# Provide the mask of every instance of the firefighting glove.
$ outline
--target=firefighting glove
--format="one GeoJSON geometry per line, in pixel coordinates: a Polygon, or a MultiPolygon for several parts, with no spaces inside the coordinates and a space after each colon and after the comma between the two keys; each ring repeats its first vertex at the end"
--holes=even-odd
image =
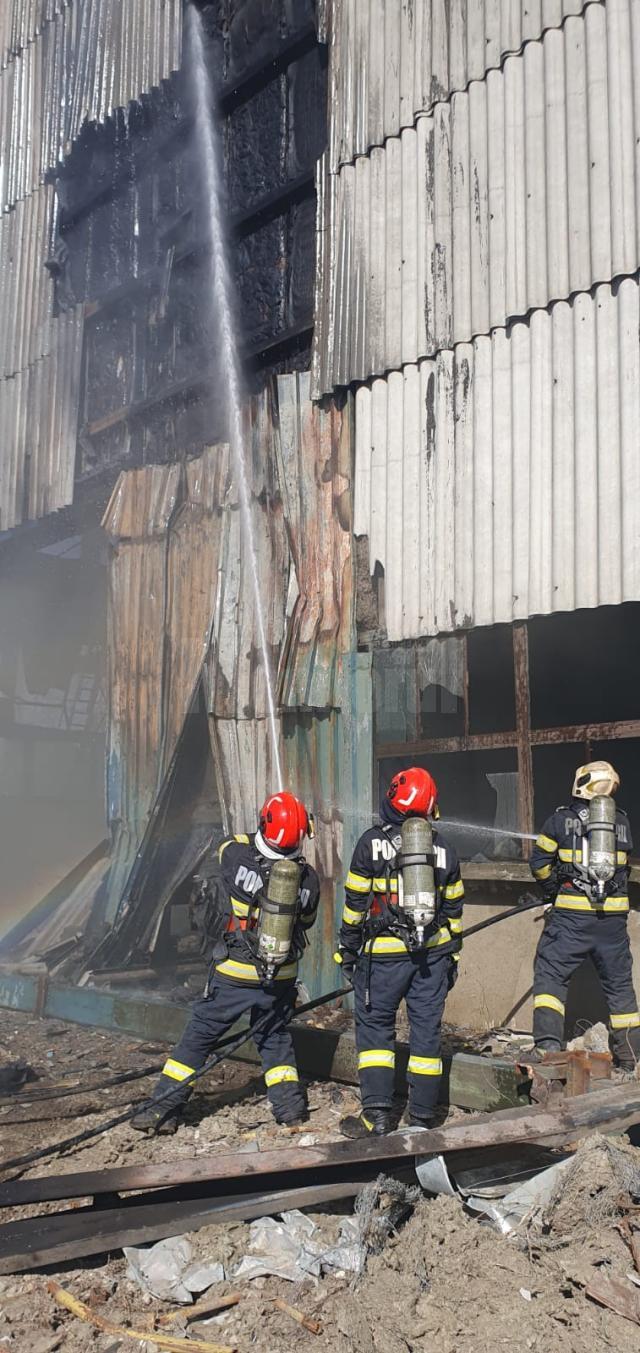
{"type": "Polygon", "coordinates": [[[448,976],[448,990],[450,991],[456,983],[459,973],[459,967],[460,953],[451,954],[451,961],[448,976]]]}
{"type": "Polygon", "coordinates": [[[333,955],[334,960],[341,968],[348,981],[351,981],[358,957],[358,953],[340,946],[333,955]]]}

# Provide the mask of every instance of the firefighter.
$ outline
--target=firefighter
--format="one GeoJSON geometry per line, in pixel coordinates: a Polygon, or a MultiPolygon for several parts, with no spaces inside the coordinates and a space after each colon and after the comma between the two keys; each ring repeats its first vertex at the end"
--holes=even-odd
{"type": "Polygon", "coordinates": [[[145,1132],[175,1133],[192,1086],[183,1083],[204,1065],[218,1041],[241,1016],[248,1013],[251,1026],[271,1012],[266,1030],[256,1031],[255,1039],[262,1062],[268,1097],[277,1123],[292,1125],[307,1120],[306,1098],[299,1081],[292,1040],[287,1021],[296,1000],[297,961],[307,942],[307,933],[316,919],[319,897],[318,876],[301,854],[304,838],[313,836],[313,820],[302,803],[290,793],[282,792],[268,798],[260,813],[258,830],[250,835],[238,835],[224,841],[219,848],[221,890],[225,900],[226,932],[214,948],[209,977],[204,996],[196,1002],[183,1037],[166,1062],[150,1102],[132,1119],[132,1127],[145,1132]],[[288,907],[273,905],[274,882],[277,876],[276,861],[292,860],[299,869],[293,871],[292,904],[288,907]],[[274,945],[268,922],[275,920],[281,954],[277,966],[268,956],[274,945]]]}
{"type": "Polygon", "coordinates": [[[607,761],[595,761],[576,770],[570,804],[558,807],[545,823],[532,852],[530,866],[550,906],[535,957],[533,1033],[537,1052],[556,1051],[563,1047],[565,1004],[570,977],[588,955],[594,961],[609,1009],[612,1049],[620,1067],[632,1071],[640,1055],[640,1016],[632,978],[632,961],[627,928],[629,857],[633,842],[627,813],[616,807],[614,797],[620,785],[619,775],[607,761]]]}
{"type": "Polygon", "coordinates": [[[410,1023],[409,1092],[409,1123],[426,1128],[432,1123],[441,1085],[441,1024],[446,997],[456,978],[461,946],[463,886],[456,853],[430,825],[438,815],[436,783],[426,769],[410,768],[395,775],[381,804],[380,819],[358,839],[346,882],[346,895],[336,959],[353,983],[355,998],[355,1020],[362,1107],[362,1114],[344,1119],[340,1127],[347,1136],[381,1135],[393,1129],[396,1014],[404,997],[410,1023]],[[424,871],[417,894],[406,870],[413,866],[424,871]],[[431,898],[422,911],[410,909],[416,899],[431,898]],[[420,840],[420,832],[425,833],[417,850],[406,842],[420,840]]]}

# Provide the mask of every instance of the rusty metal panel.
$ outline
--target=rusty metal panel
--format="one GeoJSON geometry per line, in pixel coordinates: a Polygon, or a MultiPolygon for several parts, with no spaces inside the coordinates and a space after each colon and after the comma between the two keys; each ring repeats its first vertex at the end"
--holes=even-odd
{"type": "Polygon", "coordinates": [[[314,341],[314,394],[378,375],[472,338],[596,284],[634,273],[640,264],[640,98],[640,8],[630,0],[612,0],[607,5],[589,4],[581,16],[567,18],[561,29],[551,29],[487,75],[363,157],[328,175],[320,193],[316,325],[314,341]]]}
{"type": "Polygon", "coordinates": [[[176,506],[181,467],[175,466],[155,467],[124,473],[120,476],[102,523],[114,546],[109,583],[109,681],[110,703],[107,773],[107,817],[117,840],[110,887],[124,878],[141,839],[156,797],[162,740],[163,673],[165,652],[164,629],[168,528],[176,506]]]}
{"type": "MultiPolygon", "coordinates": [[[[250,568],[242,543],[242,524],[235,477],[232,473],[221,533],[217,591],[207,672],[209,710],[217,719],[265,719],[268,709],[264,672],[257,631],[254,594],[250,568]]],[[[261,601],[272,672],[277,670],[279,652],[285,636],[286,607],[289,590],[290,556],[274,448],[274,414],[270,391],[266,390],[251,402],[246,423],[245,455],[250,489],[253,543],[256,554],[258,577],[265,582],[261,601]]]]}
{"type": "Polygon", "coordinates": [[[355,535],[369,537],[369,569],[383,565],[386,632],[395,641],[546,614],[640,599],[640,417],[639,282],[637,276],[584,293],[495,332],[360,387],[356,394],[355,535]]]}
{"type": "Polygon", "coordinates": [[[164,700],[163,752],[159,769],[161,776],[166,769],[176,746],[209,649],[214,604],[217,592],[220,563],[220,544],[223,522],[222,509],[229,485],[229,460],[227,446],[205,448],[202,456],[186,463],[182,503],[171,525],[168,548],[166,609],[164,623],[167,651],[164,700]]]}
{"type": "Polygon", "coordinates": [[[540,38],[547,29],[560,26],[568,16],[581,14],[591,0],[412,0],[323,0],[319,16],[319,39],[329,43],[330,113],[330,159],[332,173],[414,124],[419,115],[426,112],[502,65],[506,56],[520,52],[526,43],[540,38]]]}
{"type": "Polygon", "coordinates": [[[279,436],[276,440],[276,452],[295,581],[290,591],[287,638],[281,662],[279,694],[281,706],[325,709],[336,704],[335,682],[337,658],[351,647],[353,634],[351,546],[351,461],[350,404],[346,401],[341,409],[333,401],[325,409],[311,404],[309,373],[278,377],[279,436]]]}

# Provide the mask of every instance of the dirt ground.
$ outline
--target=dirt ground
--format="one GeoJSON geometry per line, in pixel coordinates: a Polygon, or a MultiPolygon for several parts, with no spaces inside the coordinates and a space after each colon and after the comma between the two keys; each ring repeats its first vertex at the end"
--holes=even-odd
{"type": "MultiPolygon", "coordinates": [[[[608,1160],[585,1145],[570,1186],[544,1219],[544,1227],[505,1237],[466,1213],[459,1198],[421,1199],[406,1222],[368,1260],[363,1275],[329,1276],[292,1283],[273,1277],[218,1284],[215,1293],[241,1292],[239,1304],[217,1316],[188,1325],[179,1317],[170,1332],[208,1341],[247,1353],[286,1353],[293,1338],[302,1353],[491,1353],[495,1350],[582,1353],[608,1348],[638,1353],[639,1326],[595,1304],[585,1296],[585,1286],[596,1273],[609,1273],[623,1280],[633,1266],[628,1248],[601,1200],[619,1196],[607,1174],[608,1160]],[[272,1304],[277,1296],[322,1325],[321,1334],[308,1333],[272,1304]]],[[[40,1077],[21,1090],[19,1098],[0,1098],[0,1159],[61,1138],[106,1119],[149,1090],[152,1079],[102,1092],[84,1087],[103,1078],[162,1060],[164,1049],[106,1033],[0,1011],[2,1059],[24,1058],[40,1077]],[[37,1102],[37,1095],[59,1084],[82,1091],[76,1096],[37,1102]]],[[[127,1260],[118,1252],[43,1274],[0,1278],[0,1348],[25,1353],[137,1350],[154,1353],[154,1319],[174,1306],[146,1295],[127,1275],[127,1260]],[[56,1306],[45,1284],[52,1275],[67,1290],[113,1324],[149,1332],[146,1343],[103,1333],[56,1306]]],[[[149,1141],[124,1126],[60,1159],[55,1157],[24,1172],[31,1175],[184,1158],[212,1151],[263,1149],[292,1142],[291,1134],[273,1123],[254,1067],[228,1063],[215,1070],[189,1107],[186,1122],[175,1137],[149,1141]]],[[[338,1137],[338,1118],[358,1107],[351,1088],[316,1083],[309,1087],[311,1120],[296,1142],[338,1137]]],[[[228,1272],[248,1248],[248,1224],[207,1227],[190,1236],[196,1259],[223,1261],[228,1272]]],[[[354,1210],[346,1204],[312,1214],[328,1247],[336,1241],[341,1218],[354,1210]]],[[[4,1212],[3,1221],[47,1210],[43,1207],[4,1212]]],[[[640,1173],[640,1151],[628,1148],[631,1173],[640,1173]]]]}

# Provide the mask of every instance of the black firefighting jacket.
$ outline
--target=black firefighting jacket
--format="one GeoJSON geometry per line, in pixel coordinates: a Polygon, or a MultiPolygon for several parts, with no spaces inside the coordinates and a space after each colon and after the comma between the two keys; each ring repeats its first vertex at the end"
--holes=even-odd
{"type": "MultiPolygon", "coordinates": [[[[264,857],[255,846],[255,835],[241,835],[224,840],[218,851],[226,928],[223,943],[214,950],[214,970],[227,978],[255,985],[262,984],[263,976],[252,960],[251,945],[260,911],[259,895],[266,890],[272,861],[264,857]]],[[[320,892],[318,876],[313,868],[299,856],[297,861],[302,864],[299,897],[299,912],[290,959],[276,970],[275,981],[295,980],[297,973],[299,955],[304,947],[306,934],[314,924],[317,914],[320,892]]]]}
{"type": "Polygon", "coordinates": [[[581,912],[627,913],[629,909],[628,886],[629,871],[628,858],[633,846],[629,821],[625,812],[618,808],[616,812],[617,868],[612,880],[607,885],[603,902],[592,901],[587,891],[581,885],[574,863],[582,864],[582,831],[588,820],[588,803],[575,797],[567,806],[559,806],[545,823],[532,851],[530,865],[535,878],[542,886],[546,896],[554,900],[555,908],[566,911],[581,912]]]}
{"type": "MultiPolygon", "coordinates": [[[[398,881],[393,871],[396,857],[401,845],[400,828],[393,825],[372,826],[363,833],[355,848],[345,884],[345,900],[338,942],[343,950],[355,953],[362,949],[378,958],[394,958],[408,953],[407,943],[395,931],[393,913],[386,909],[386,903],[397,904],[398,881]]],[[[435,829],[433,839],[436,862],[434,872],[438,899],[435,920],[431,928],[425,932],[423,947],[443,953],[455,953],[461,949],[463,886],[456,852],[435,829]]]]}

